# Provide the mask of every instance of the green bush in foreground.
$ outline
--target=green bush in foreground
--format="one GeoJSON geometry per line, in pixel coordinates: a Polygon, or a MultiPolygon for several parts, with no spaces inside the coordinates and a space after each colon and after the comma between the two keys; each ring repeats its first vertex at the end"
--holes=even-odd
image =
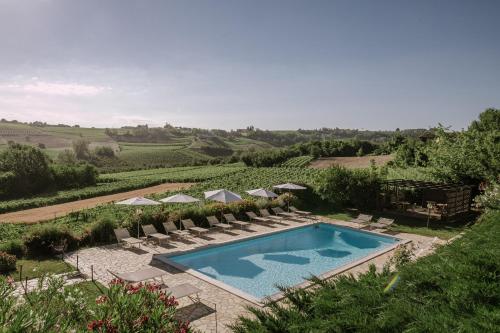
{"type": "Polygon", "coordinates": [[[450,244],[437,249],[436,253],[400,267],[398,272],[391,272],[387,267],[382,273],[377,273],[374,268],[356,278],[352,276],[341,276],[329,281],[315,281],[319,287],[314,290],[286,290],[286,304],[271,304],[269,310],[252,309],[256,319],[242,318],[233,329],[237,332],[495,332],[500,326],[500,224],[500,211],[486,213],[462,238],[456,240],[450,244]],[[398,282],[390,288],[386,288],[395,277],[398,282]]]}
{"type": "Polygon", "coordinates": [[[37,288],[28,294],[23,294],[20,301],[13,293],[15,286],[11,278],[0,277],[0,332],[31,332],[35,333],[70,332],[133,332],[137,333],[148,332],[158,332],[185,333],[190,332],[189,323],[175,319],[177,302],[174,298],[158,291],[158,285],[150,284],[135,286],[127,285],[119,281],[114,281],[109,288],[104,290],[104,294],[95,299],[87,299],[78,286],[64,287],[63,279],[54,277],[44,277],[40,279],[37,288]]]}

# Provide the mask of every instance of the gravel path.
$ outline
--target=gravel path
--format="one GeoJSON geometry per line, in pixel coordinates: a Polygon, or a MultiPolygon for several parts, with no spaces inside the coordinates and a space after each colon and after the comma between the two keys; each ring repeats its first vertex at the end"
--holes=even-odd
{"type": "Polygon", "coordinates": [[[0,223],[35,223],[48,220],[67,215],[72,212],[87,208],[91,208],[101,204],[127,199],[132,197],[149,195],[152,194],[183,189],[191,187],[194,183],[165,183],[155,186],[108,195],[75,201],[54,205],[1,214],[0,215],[0,223]]]}

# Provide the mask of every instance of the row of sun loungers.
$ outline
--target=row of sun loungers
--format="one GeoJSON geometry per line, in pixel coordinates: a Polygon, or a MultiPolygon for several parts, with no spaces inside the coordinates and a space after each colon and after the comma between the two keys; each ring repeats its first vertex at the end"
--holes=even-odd
{"type": "MultiPolygon", "coordinates": [[[[210,231],[214,228],[224,232],[229,229],[236,227],[243,229],[250,227],[252,223],[236,219],[233,214],[223,214],[226,223],[223,223],[214,216],[208,216],[207,221],[210,228],[204,228],[196,226],[194,222],[190,219],[182,219],[181,223],[184,230],[179,230],[172,221],[162,223],[166,233],[161,233],[152,225],[143,225],[142,229],[146,239],[150,239],[161,245],[162,242],[168,241],[172,236],[181,239],[189,239],[193,234],[200,236],[210,231]]],[[[261,217],[251,211],[245,213],[251,222],[271,224],[276,223],[283,223],[288,219],[301,222],[305,222],[310,214],[310,212],[300,211],[290,206],[291,212],[286,212],[278,206],[271,210],[277,215],[271,215],[267,209],[259,209],[261,217]]],[[[114,230],[118,243],[128,246],[140,245],[143,241],[137,238],[131,237],[127,229],[122,228],[114,230]]]]}

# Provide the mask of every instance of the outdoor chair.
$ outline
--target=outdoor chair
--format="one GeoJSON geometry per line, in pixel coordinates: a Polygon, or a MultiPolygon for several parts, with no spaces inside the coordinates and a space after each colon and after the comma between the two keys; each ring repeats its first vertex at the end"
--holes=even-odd
{"type": "Polygon", "coordinates": [[[262,217],[266,218],[271,219],[276,222],[283,222],[284,220],[284,218],[279,216],[273,215],[271,215],[267,209],[259,209],[259,211],[262,217]]]}
{"type": "Polygon", "coordinates": [[[191,219],[183,219],[185,220],[181,220],[181,222],[185,229],[189,230],[191,232],[197,233],[198,236],[200,236],[205,233],[209,231],[209,230],[205,228],[197,227],[191,219]]]}
{"type": "Polygon", "coordinates": [[[252,224],[247,222],[236,220],[236,219],[233,214],[229,214],[224,214],[224,217],[228,224],[232,224],[235,225],[240,226],[241,229],[245,228],[251,225],[252,224]]]}
{"type": "Polygon", "coordinates": [[[226,229],[230,229],[233,227],[230,225],[225,223],[221,223],[217,218],[216,216],[209,216],[208,215],[207,220],[211,228],[216,228],[221,229],[224,233],[226,229]]]}
{"type": "Polygon", "coordinates": [[[349,221],[350,222],[359,224],[366,225],[371,221],[373,217],[372,215],[360,214],[359,213],[358,217],[349,221]]]}
{"type": "Polygon", "coordinates": [[[283,216],[295,221],[302,222],[304,221],[302,216],[301,216],[298,214],[286,212],[280,207],[272,207],[271,209],[276,215],[283,216]]]}
{"type": "Polygon", "coordinates": [[[385,229],[392,225],[394,223],[394,219],[390,219],[381,217],[381,218],[378,219],[377,222],[372,223],[368,225],[371,228],[369,229],[376,228],[385,229]]]}
{"type": "Polygon", "coordinates": [[[290,206],[289,208],[291,212],[301,215],[307,216],[313,214],[311,213],[312,212],[299,210],[293,206],[290,206]]]}
{"type": "Polygon", "coordinates": [[[144,233],[147,238],[157,242],[160,246],[162,241],[166,241],[171,238],[169,236],[158,232],[154,226],[155,225],[150,224],[148,225],[143,225],[142,228],[144,233]]]}
{"type": "Polygon", "coordinates": [[[167,234],[171,234],[176,237],[179,238],[187,238],[191,236],[189,232],[184,230],[179,230],[176,226],[173,221],[169,221],[162,224],[167,234]]]}
{"type": "Polygon", "coordinates": [[[246,212],[246,214],[249,218],[251,221],[260,222],[268,223],[272,223],[274,222],[272,219],[258,216],[252,211],[248,211],[250,212],[246,212]]]}
{"type": "Polygon", "coordinates": [[[140,245],[143,241],[137,238],[131,237],[129,232],[127,229],[123,228],[117,228],[119,229],[114,229],[114,233],[118,243],[123,245],[132,246],[132,247],[137,244],[140,248],[140,245]]]}

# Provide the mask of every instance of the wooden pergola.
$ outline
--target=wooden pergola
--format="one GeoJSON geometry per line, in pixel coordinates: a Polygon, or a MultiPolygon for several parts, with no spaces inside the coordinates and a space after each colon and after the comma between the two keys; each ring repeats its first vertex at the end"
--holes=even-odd
{"type": "Polygon", "coordinates": [[[383,208],[394,209],[401,212],[411,213],[411,215],[417,214],[440,218],[450,218],[470,211],[472,186],[461,184],[439,183],[435,182],[398,179],[388,180],[383,183],[383,208]]]}

